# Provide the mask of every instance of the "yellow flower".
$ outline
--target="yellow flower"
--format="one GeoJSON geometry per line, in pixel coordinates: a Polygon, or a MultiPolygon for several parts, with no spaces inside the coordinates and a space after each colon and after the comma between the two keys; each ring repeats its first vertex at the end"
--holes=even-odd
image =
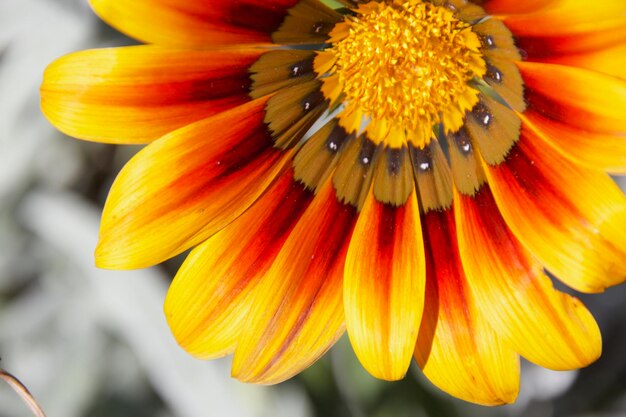
{"type": "Polygon", "coordinates": [[[622,0],[585,1],[581,0],[431,0],[343,1],[335,10],[316,0],[91,0],[95,10],[107,22],[148,45],[78,52],[57,60],[46,70],[41,103],[47,118],[64,133],[87,140],[126,144],[149,143],[120,171],[105,205],[96,260],[100,268],[146,268],[195,246],[174,279],[165,302],[166,317],[179,344],[195,357],[214,358],[234,352],[233,375],[243,381],[274,384],[295,375],[320,357],[346,329],[357,356],[371,375],[388,380],[403,378],[413,357],[433,384],[459,398],[483,404],[512,403],[519,386],[519,355],[553,370],[573,369],[588,365],[601,354],[601,337],[593,317],[576,298],[554,290],[544,268],[576,290],[595,293],[625,280],[626,272],[626,199],[606,173],[626,173],[626,3],[622,0]]]}

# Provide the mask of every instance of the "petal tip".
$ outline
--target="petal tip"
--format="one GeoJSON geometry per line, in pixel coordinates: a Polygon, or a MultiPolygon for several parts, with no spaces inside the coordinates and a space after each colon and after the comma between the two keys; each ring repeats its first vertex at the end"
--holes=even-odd
{"type": "Polygon", "coordinates": [[[108,270],[124,270],[139,269],[151,266],[152,265],[145,265],[138,262],[137,257],[133,257],[124,253],[125,251],[115,245],[101,238],[94,252],[95,267],[108,270]]]}
{"type": "Polygon", "coordinates": [[[407,360],[397,357],[398,355],[393,356],[389,355],[385,357],[375,356],[371,354],[376,352],[359,352],[357,345],[351,341],[352,346],[359,361],[363,367],[369,374],[378,379],[391,382],[401,380],[406,376],[411,362],[411,357],[407,360]]]}

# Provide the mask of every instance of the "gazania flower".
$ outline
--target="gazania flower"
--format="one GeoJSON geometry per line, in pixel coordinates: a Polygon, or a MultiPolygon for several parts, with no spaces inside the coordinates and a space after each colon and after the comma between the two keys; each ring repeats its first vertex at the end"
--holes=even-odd
{"type": "Polygon", "coordinates": [[[96,262],[101,268],[146,268],[194,247],[175,278],[165,301],[165,313],[177,342],[195,357],[214,358],[234,352],[233,375],[243,381],[272,384],[287,379],[313,363],[347,330],[357,356],[371,375],[388,380],[403,378],[413,357],[432,383],[455,396],[485,405],[513,402],[519,385],[519,355],[549,369],[564,370],[586,366],[601,354],[601,337],[593,317],[577,299],[554,289],[546,270],[577,291],[596,292],[623,281],[626,273],[626,199],[606,173],[626,173],[626,4],[621,0],[589,2],[578,0],[430,0],[344,1],[334,9],[317,0],[91,0],[94,8],[107,22],[148,45],[78,52],[60,59],[48,67],[42,89],[43,113],[64,133],[87,140],[127,144],[150,143],[120,171],[105,205],[96,262]]]}

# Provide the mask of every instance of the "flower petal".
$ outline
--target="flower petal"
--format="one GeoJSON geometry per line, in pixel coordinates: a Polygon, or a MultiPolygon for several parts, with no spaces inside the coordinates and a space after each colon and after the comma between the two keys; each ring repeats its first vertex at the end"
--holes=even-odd
{"type": "Polygon", "coordinates": [[[182,50],[152,46],[135,46],[82,51],[68,55],[56,61],[47,68],[41,90],[43,112],[54,125],[66,134],[83,139],[111,143],[147,143],[178,128],[249,101],[250,76],[248,69],[264,51],[260,49],[209,51],[182,50]]]}
{"type": "MultiPolygon", "coordinates": [[[[600,2],[592,3],[586,0],[553,0],[549,1],[533,0],[534,5],[530,7],[524,6],[524,13],[516,13],[509,16],[504,16],[503,20],[507,26],[519,39],[528,36],[546,38],[593,32],[598,32],[609,29],[617,28],[626,24],[626,4],[621,0],[604,0],[600,2]]],[[[520,1],[512,0],[498,0],[511,3],[520,1]]],[[[500,14],[507,14],[503,10],[500,14]]]]}
{"type": "Polygon", "coordinates": [[[530,108],[552,119],[589,131],[612,133],[626,133],[626,80],[622,80],[602,74],[582,69],[551,64],[523,62],[518,62],[525,83],[526,97],[530,108]]]}
{"type": "Polygon", "coordinates": [[[503,14],[507,15],[512,14],[522,14],[534,12],[551,7],[562,0],[527,0],[523,1],[515,0],[471,0],[479,4],[487,11],[492,14],[503,14]]]}
{"type": "Polygon", "coordinates": [[[524,53],[526,59],[532,61],[548,61],[565,54],[573,54],[588,53],[622,44],[626,41],[626,4],[621,0],[609,0],[593,3],[583,0],[557,0],[535,13],[521,14],[502,17],[504,22],[515,35],[517,40],[517,45],[524,53]]]}
{"type": "Polygon", "coordinates": [[[485,167],[486,175],[502,215],[517,238],[541,261],[544,266],[571,287],[583,292],[599,292],[610,286],[623,282],[626,275],[626,240],[625,236],[610,231],[617,218],[623,217],[626,206],[626,198],[612,180],[602,172],[582,168],[564,158],[557,152],[544,144],[540,138],[529,129],[525,128],[518,146],[513,149],[506,162],[496,167],[485,167]]]}
{"type": "Polygon", "coordinates": [[[193,250],[180,268],[169,289],[164,307],[167,320],[178,343],[194,356],[207,359],[221,356],[233,352],[246,320],[255,289],[268,270],[295,225],[312,199],[313,194],[293,179],[292,170],[281,176],[259,200],[240,217],[193,250]]]}
{"type": "Polygon", "coordinates": [[[203,241],[236,218],[256,200],[283,169],[293,152],[282,152],[274,147],[264,119],[267,98],[259,99],[178,130],[156,141],[138,153],[122,170],[112,186],[103,214],[100,241],[96,251],[96,264],[104,268],[141,268],[163,261],[203,241]]]}
{"type": "Polygon", "coordinates": [[[603,73],[621,78],[626,78],[626,73],[624,69],[626,68],[626,42],[617,42],[613,45],[601,48],[598,47],[592,48],[588,51],[560,54],[553,53],[540,59],[543,62],[583,68],[603,73]]]}
{"type": "Polygon", "coordinates": [[[342,277],[345,256],[356,217],[356,209],[337,201],[331,182],[327,181],[298,223],[255,292],[251,310],[236,350],[233,365],[233,376],[243,381],[262,383],[278,383],[294,375],[310,365],[329,349],[343,332],[342,277]]]}
{"type": "Polygon", "coordinates": [[[444,211],[432,211],[423,216],[423,220],[427,263],[427,279],[424,315],[416,345],[415,358],[425,374],[435,385],[458,398],[485,405],[494,405],[514,402],[519,389],[519,360],[517,354],[498,337],[477,308],[462,268],[457,242],[453,210],[449,209],[444,211]]]}
{"type": "Polygon", "coordinates": [[[101,18],[124,33],[141,41],[158,44],[191,47],[206,47],[214,45],[271,43],[270,34],[279,28],[287,13],[287,9],[295,5],[299,0],[245,0],[233,1],[211,0],[198,1],[194,0],[134,0],[130,1],[112,0],[90,0],[91,5],[101,18]]]}
{"type": "Polygon", "coordinates": [[[589,168],[619,174],[626,174],[626,134],[620,135],[592,132],[565,124],[543,116],[535,111],[528,111],[521,116],[525,124],[533,131],[536,136],[574,162],[589,168]]]}
{"type": "MultiPolygon", "coordinates": [[[[574,369],[585,366],[597,359],[601,351],[601,337],[596,323],[591,315],[578,299],[554,290],[550,279],[543,273],[541,265],[523,247],[509,230],[500,214],[489,189],[485,186],[473,197],[455,194],[455,214],[460,252],[464,270],[477,305],[497,334],[507,340],[516,351],[529,360],[541,366],[556,370],[574,369]]],[[[553,247],[559,244],[552,242],[553,247]]]]}
{"type": "Polygon", "coordinates": [[[356,354],[365,368],[376,377],[389,380],[397,380],[404,376],[410,364],[421,319],[424,301],[425,273],[424,245],[422,239],[418,205],[414,191],[404,206],[396,207],[378,202],[371,191],[359,216],[347,256],[344,280],[344,300],[347,330],[356,354]]]}

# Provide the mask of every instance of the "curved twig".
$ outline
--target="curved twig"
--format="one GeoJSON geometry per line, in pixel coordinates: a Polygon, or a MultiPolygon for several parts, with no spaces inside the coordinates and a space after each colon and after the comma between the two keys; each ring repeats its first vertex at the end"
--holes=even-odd
{"type": "Polygon", "coordinates": [[[6,371],[0,367],[0,378],[8,383],[22,399],[28,407],[36,417],[46,417],[44,412],[24,384],[20,381],[14,376],[6,371]]]}

